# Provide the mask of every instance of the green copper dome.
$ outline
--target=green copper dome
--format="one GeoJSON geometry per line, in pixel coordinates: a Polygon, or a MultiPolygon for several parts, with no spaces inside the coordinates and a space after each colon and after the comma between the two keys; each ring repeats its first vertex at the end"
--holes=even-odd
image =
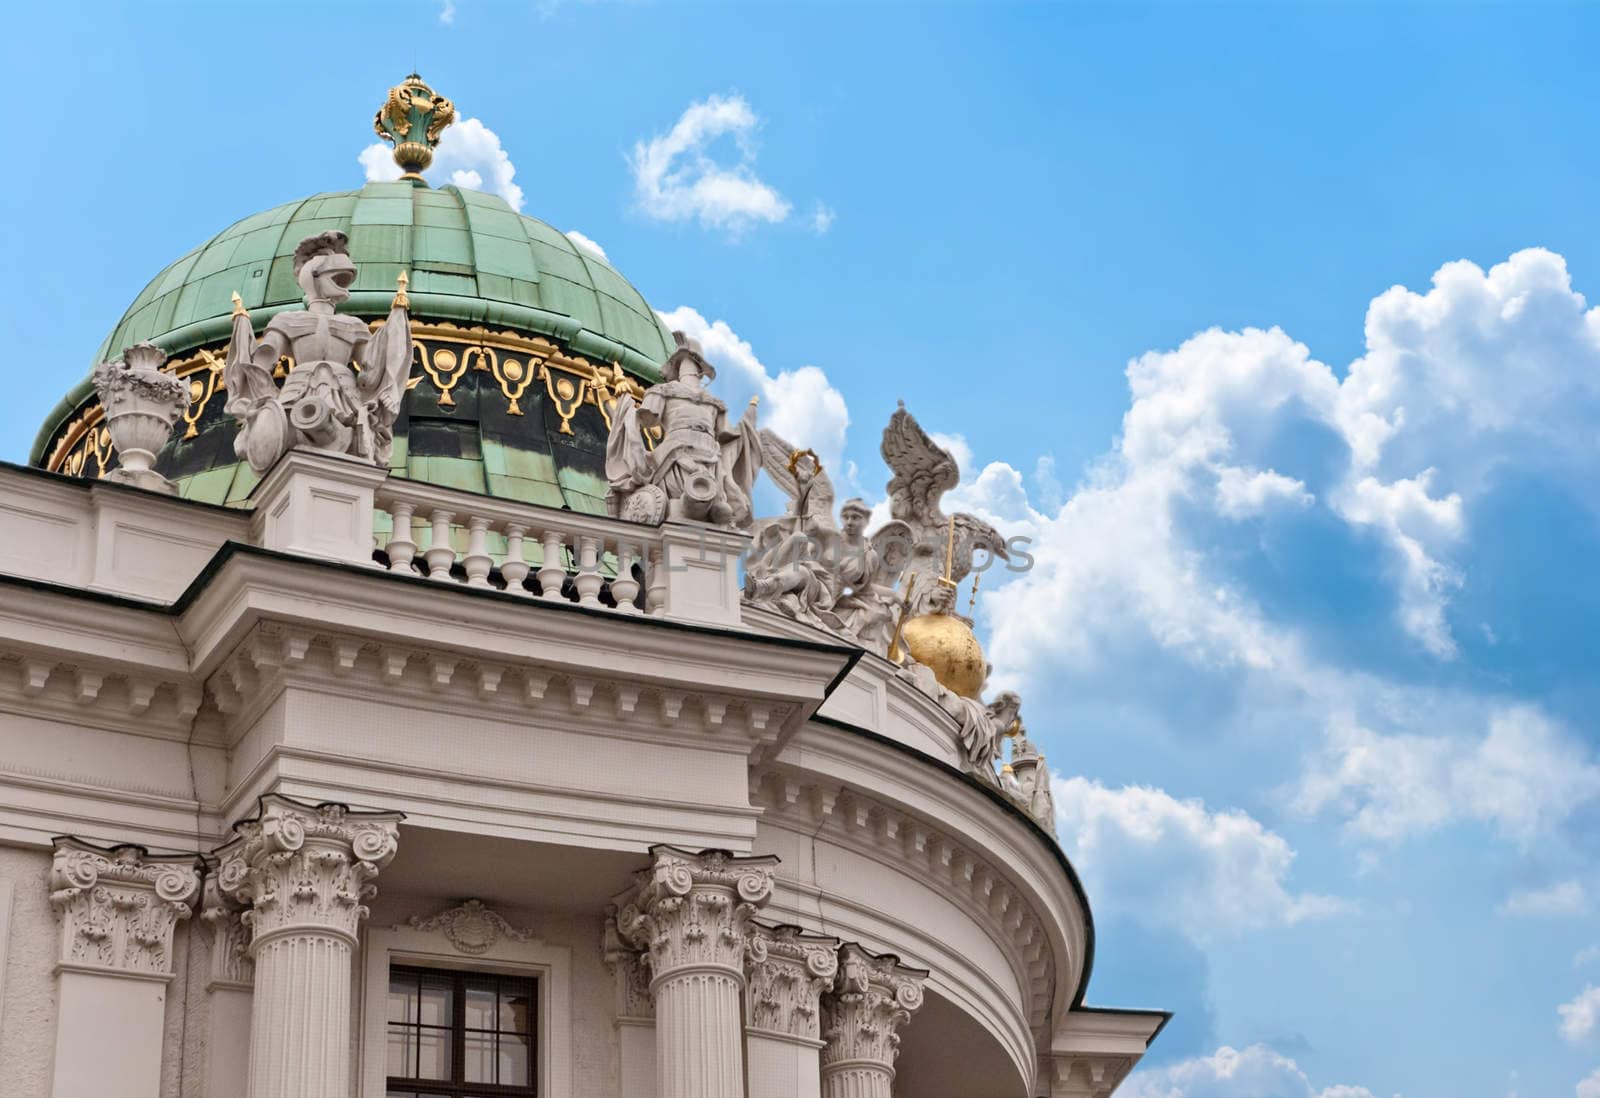
{"type": "Polygon", "coordinates": [[[328,230],[345,231],[358,273],[351,300],[341,311],[379,318],[387,313],[400,271],[408,271],[413,314],[468,323],[498,323],[560,338],[575,352],[605,362],[618,361],[631,372],[651,378],[670,353],[673,342],[644,298],[615,269],[544,222],[515,213],[500,197],[450,186],[435,190],[405,182],[369,183],[361,190],[320,194],[246,217],[167,266],[143,289],[102,344],[90,366],[116,356],[124,346],[151,339],[173,355],[228,329],[232,293],[237,291],[254,318],[262,320],[281,307],[301,307],[302,293],[294,278],[292,255],[301,238],[328,230]]]}
{"type": "MultiPolygon", "coordinates": [[[[276,312],[304,307],[292,257],[300,239],[330,230],[345,232],[358,275],[340,311],[374,321],[387,315],[400,273],[406,272],[417,355],[396,439],[394,472],[434,483],[586,511],[600,509],[604,494],[603,457],[610,402],[627,382],[652,384],[674,343],[643,296],[610,265],[543,221],[520,215],[498,197],[452,186],[435,189],[410,181],[370,183],[358,190],[320,194],[246,217],[168,265],[150,281],[101,343],[89,366],[119,357],[123,348],[148,339],[167,351],[170,371],[191,381],[194,403],[156,465],[186,496],[218,503],[241,501],[255,480],[232,451],[234,424],[222,411],[227,395],[218,378],[229,335],[233,293],[238,292],[258,333],[276,312]]],[[[85,379],[52,411],[33,446],[32,463],[74,475],[98,476],[114,466],[115,457],[94,430],[99,414],[95,394],[85,379]]]]}

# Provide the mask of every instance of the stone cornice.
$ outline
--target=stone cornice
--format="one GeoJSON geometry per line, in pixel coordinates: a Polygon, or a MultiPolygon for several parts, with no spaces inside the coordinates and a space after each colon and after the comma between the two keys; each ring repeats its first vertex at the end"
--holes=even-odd
{"type": "Polygon", "coordinates": [[[1109,1098],[1132,1071],[1139,1057],[1113,1053],[1109,1054],[1078,1053],[1052,1056],[1042,1065],[1042,1073],[1049,1082],[1048,1098],[1109,1098]]]}
{"type": "Polygon", "coordinates": [[[189,918],[200,888],[199,861],[194,855],[151,855],[142,847],[130,845],[100,848],[68,836],[56,839],[50,879],[50,900],[60,923],[59,967],[163,980],[172,978],[172,938],[177,921],[189,918]]]}
{"type": "Polygon", "coordinates": [[[819,835],[903,871],[926,873],[925,879],[990,928],[991,937],[1003,948],[1020,986],[1028,989],[1027,1019],[1037,1044],[1046,1038],[1054,984],[1049,931],[1022,890],[1013,883],[1013,874],[966,837],[859,789],[849,789],[783,766],[757,773],[751,798],[776,821],[788,821],[804,833],[819,835]]]}
{"type": "Polygon", "coordinates": [[[0,713],[9,710],[105,729],[183,741],[191,739],[191,726],[202,704],[202,686],[185,675],[132,668],[82,653],[68,654],[12,649],[0,642],[0,713]]]}
{"type": "Polygon", "coordinates": [[[800,703],[654,682],[642,675],[650,669],[615,663],[562,668],[551,651],[538,663],[430,647],[418,637],[391,642],[317,627],[262,621],[246,634],[206,682],[207,695],[230,726],[245,727],[290,684],[307,684],[347,693],[368,691],[376,700],[406,699],[408,705],[451,713],[467,706],[480,715],[502,714],[520,721],[544,712],[567,727],[659,743],[677,741],[743,753],[774,740],[781,726],[795,718],[800,703]]]}

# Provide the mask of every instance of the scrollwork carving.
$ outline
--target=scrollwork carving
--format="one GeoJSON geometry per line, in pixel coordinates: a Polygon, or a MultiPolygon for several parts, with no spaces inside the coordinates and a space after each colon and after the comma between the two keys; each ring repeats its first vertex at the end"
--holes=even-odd
{"type": "Polygon", "coordinates": [[[176,922],[189,917],[200,886],[197,859],[188,855],[151,856],[142,846],[124,845],[103,849],[68,837],[56,841],[50,881],[50,900],[61,924],[59,963],[71,966],[83,966],[167,979],[172,975],[171,946],[176,922]]]}
{"type": "Polygon", "coordinates": [[[514,927],[496,912],[476,899],[469,899],[462,904],[425,919],[413,916],[406,924],[411,929],[426,932],[440,932],[457,951],[474,956],[484,954],[502,938],[517,942],[535,940],[533,931],[514,927]]]}
{"type": "Polygon", "coordinates": [[[217,852],[221,867],[217,878],[224,895],[249,909],[244,916],[254,948],[267,936],[291,930],[316,929],[342,937],[353,944],[358,924],[369,913],[364,901],[377,891],[371,882],[396,853],[399,813],[359,813],[337,804],[305,805],[276,794],[263,798],[259,818],[236,825],[236,837],[217,852]]]}
{"type": "Polygon", "coordinates": [[[746,946],[746,1025],[752,1029],[815,1041],[820,1041],[820,996],[833,985],[838,966],[838,939],[804,934],[797,926],[770,927],[756,924],[749,929],[746,946]]]}
{"type": "Polygon", "coordinates": [[[891,1077],[900,1042],[899,1029],[923,1003],[923,985],[927,972],[906,967],[894,955],[875,955],[851,942],[839,950],[839,969],[831,993],[823,998],[825,1025],[823,1036],[827,1043],[822,1052],[823,1073],[828,1075],[830,1066],[870,1065],[891,1077]]]}

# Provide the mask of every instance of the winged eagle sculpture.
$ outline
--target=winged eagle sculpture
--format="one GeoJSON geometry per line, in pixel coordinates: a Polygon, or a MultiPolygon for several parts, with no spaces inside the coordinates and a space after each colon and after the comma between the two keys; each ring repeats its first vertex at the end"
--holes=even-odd
{"type": "Polygon", "coordinates": [[[885,428],[879,452],[894,474],[887,486],[891,517],[908,527],[911,545],[903,581],[912,585],[906,613],[907,618],[930,612],[947,612],[954,606],[950,592],[971,573],[976,552],[983,550],[1003,560],[1009,560],[1004,538],[991,526],[970,513],[945,514],[940,507],[941,498],[959,483],[959,468],[952,454],[933,440],[901,403],[885,428]]]}

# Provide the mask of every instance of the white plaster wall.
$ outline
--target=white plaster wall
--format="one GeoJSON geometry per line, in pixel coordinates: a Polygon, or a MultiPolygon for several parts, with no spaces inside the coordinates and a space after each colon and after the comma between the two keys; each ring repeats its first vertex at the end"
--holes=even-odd
{"type": "Polygon", "coordinates": [[[51,861],[49,852],[0,846],[0,876],[14,882],[14,893],[4,991],[3,1024],[0,1028],[0,1065],[4,1065],[4,1094],[9,1098],[41,1098],[48,1095],[56,1025],[56,984],[53,973],[57,933],[54,915],[48,903],[48,878],[51,861]]]}

